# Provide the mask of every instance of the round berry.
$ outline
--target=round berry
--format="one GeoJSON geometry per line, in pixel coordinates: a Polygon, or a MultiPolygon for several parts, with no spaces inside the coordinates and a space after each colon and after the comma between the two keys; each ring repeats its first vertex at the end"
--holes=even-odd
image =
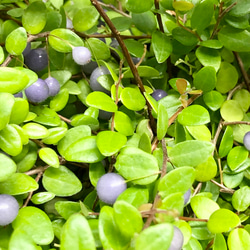
{"type": "Polygon", "coordinates": [[[97,68],[98,66],[97,62],[93,61],[90,61],[90,62],[82,66],[82,68],[83,72],[87,75],[90,75],[93,71],[93,70],[97,68]]]}
{"type": "Polygon", "coordinates": [[[24,58],[24,61],[28,68],[36,72],[40,71],[44,69],[48,66],[48,56],[46,50],[42,48],[32,49],[24,58]]]}
{"type": "Polygon", "coordinates": [[[49,88],[46,82],[43,80],[39,78],[38,79],[38,80],[27,88],[25,91],[26,96],[29,101],[33,103],[40,103],[46,100],[49,96],[49,88]]]}
{"type": "Polygon", "coordinates": [[[154,89],[156,90],[152,93],[152,97],[157,101],[158,101],[164,97],[168,95],[167,94],[166,91],[165,91],[161,89],[154,89]]]}
{"type": "Polygon", "coordinates": [[[31,43],[27,43],[27,44],[23,52],[22,51],[23,56],[26,56],[30,53],[31,49],[31,43]]]}
{"type": "Polygon", "coordinates": [[[171,243],[170,248],[169,246],[168,250],[181,250],[184,242],[184,237],[181,231],[178,227],[174,226],[174,233],[171,243]]]}
{"type": "Polygon", "coordinates": [[[184,195],[184,204],[186,205],[188,202],[190,198],[191,194],[191,189],[188,189],[184,195]]]}
{"type": "Polygon", "coordinates": [[[109,70],[105,67],[103,66],[101,66],[97,68],[91,73],[90,80],[90,86],[93,91],[99,91],[109,94],[110,92],[110,91],[104,88],[98,81],[98,77],[101,77],[99,76],[110,74],[109,70]]]}
{"type": "Polygon", "coordinates": [[[96,189],[97,189],[97,194],[100,199],[101,200],[106,203],[111,205],[115,202],[117,198],[122,192],[126,190],[127,186],[127,185],[123,177],[118,174],[114,173],[106,173],[108,174],[104,174],[98,181],[96,189]]]}
{"type": "Polygon", "coordinates": [[[23,93],[21,92],[19,92],[13,95],[16,97],[24,98],[23,97],[23,93]]]}
{"type": "Polygon", "coordinates": [[[50,76],[44,80],[47,84],[49,89],[49,96],[54,96],[58,94],[60,90],[60,84],[56,78],[50,76]]]}
{"type": "Polygon", "coordinates": [[[66,20],[66,28],[71,29],[73,29],[73,24],[72,20],[67,17],[66,20]]]}
{"type": "Polygon", "coordinates": [[[13,196],[5,194],[0,194],[0,226],[4,226],[10,224],[16,217],[18,213],[19,209],[19,205],[17,201],[13,196]]]}
{"type": "Polygon", "coordinates": [[[73,59],[76,63],[80,65],[84,65],[90,62],[91,60],[91,53],[89,49],[85,47],[81,46],[83,47],[74,47],[72,51],[72,55],[73,59]]]}
{"type": "Polygon", "coordinates": [[[250,151],[250,131],[248,132],[244,135],[243,142],[244,145],[247,150],[250,151]]]}

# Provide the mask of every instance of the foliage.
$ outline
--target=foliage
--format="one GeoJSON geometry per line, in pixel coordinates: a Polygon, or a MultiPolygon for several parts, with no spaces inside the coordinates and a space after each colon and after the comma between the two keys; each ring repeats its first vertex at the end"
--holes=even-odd
{"type": "Polygon", "coordinates": [[[87,249],[136,249],[169,249],[174,235],[175,227],[180,229],[184,237],[183,249],[233,249],[250,249],[249,195],[250,191],[250,162],[245,135],[250,129],[250,82],[249,78],[250,58],[249,0],[143,0],[102,0],[44,0],[30,1],[2,0],[0,7],[0,194],[14,195],[20,206],[16,219],[9,225],[0,227],[0,249],[6,250],[33,249],[87,249]],[[120,194],[113,205],[106,204],[98,198],[96,188],[99,178],[109,172],[115,172],[125,179],[128,188],[120,194]],[[52,76],[60,85],[60,92],[34,104],[25,94],[26,90],[39,79],[44,80],[52,76]],[[42,50],[44,56],[42,62],[26,59],[38,50],[42,50]],[[151,95],[158,89],[166,91],[168,95],[157,101],[151,95]],[[87,60],[78,53],[71,55],[76,49],[89,51],[87,60]],[[191,190],[190,201],[184,203],[184,194],[191,190]],[[83,60],[83,65],[90,60],[91,51],[91,62],[83,66],[76,63],[83,60]]]}

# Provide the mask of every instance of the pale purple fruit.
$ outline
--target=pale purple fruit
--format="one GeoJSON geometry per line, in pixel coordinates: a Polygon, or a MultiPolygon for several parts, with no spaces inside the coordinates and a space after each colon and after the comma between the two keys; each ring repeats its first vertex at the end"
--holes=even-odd
{"type": "Polygon", "coordinates": [[[122,192],[126,190],[127,186],[127,185],[123,177],[118,174],[114,173],[106,173],[108,174],[104,174],[98,181],[96,189],[97,189],[97,194],[100,199],[101,200],[106,203],[111,205],[114,204],[117,198],[122,192]]]}
{"type": "Polygon", "coordinates": [[[13,95],[16,97],[23,98],[23,93],[21,92],[19,92],[13,95]]]}
{"type": "Polygon", "coordinates": [[[73,24],[71,19],[67,18],[66,19],[66,28],[71,29],[73,29],[73,24]]]}
{"type": "Polygon", "coordinates": [[[84,65],[90,62],[91,60],[91,53],[89,49],[85,47],[81,46],[77,47],[74,47],[72,51],[72,55],[73,59],[76,63],[80,65],[84,65]]]}
{"type": "Polygon", "coordinates": [[[110,74],[109,70],[105,67],[103,66],[101,66],[97,68],[91,73],[90,80],[90,86],[93,91],[99,91],[109,94],[110,92],[110,91],[104,88],[98,81],[98,77],[103,76],[101,75],[106,75],[110,74]]]}
{"type": "Polygon", "coordinates": [[[0,226],[4,226],[10,224],[16,217],[18,213],[19,209],[19,205],[17,201],[13,196],[5,194],[0,194],[0,226]]]}
{"type": "Polygon", "coordinates": [[[184,204],[186,205],[188,202],[190,198],[191,194],[191,189],[189,189],[185,192],[184,197],[184,204]]]}
{"type": "Polygon", "coordinates": [[[49,88],[46,82],[43,80],[39,78],[38,79],[38,80],[26,89],[25,92],[27,98],[30,102],[35,103],[40,103],[46,100],[49,96],[49,88]]]}
{"type": "Polygon", "coordinates": [[[24,58],[24,61],[26,65],[30,69],[36,72],[40,71],[44,69],[48,66],[48,56],[46,50],[42,48],[32,49],[24,58]]]}
{"type": "Polygon", "coordinates": [[[164,97],[168,95],[167,94],[166,91],[165,91],[161,89],[155,89],[153,93],[152,92],[152,97],[157,101],[158,101],[164,97]]]}
{"type": "Polygon", "coordinates": [[[60,84],[56,78],[50,76],[44,80],[47,84],[49,89],[49,96],[54,96],[58,94],[60,90],[60,84]]]}
{"type": "Polygon", "coordinates": [[[82,66],[82,69],[83,71],[86,75],[90,75],[98,66],[97,62],[93,61],[90,61],[90,62],[82,66]]]}
{"type": "Polygon", "coordinates": [[[181,250],[184,242],[184,237],[181,231],[178,227],[174,226],[174,232],[170,247],[169,246],[168,250],[181,250]]]}
{"type": "Polygon", "coordinates": [[[248,132],[244,135],[243,142],[244,145],[247,150],[250,151],[250,131],[248,132]]]}

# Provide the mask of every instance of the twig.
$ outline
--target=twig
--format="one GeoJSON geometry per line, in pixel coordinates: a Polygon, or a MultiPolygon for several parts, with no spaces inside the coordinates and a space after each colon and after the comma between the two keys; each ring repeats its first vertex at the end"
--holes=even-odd
{"type": "Polygon", "coordinates": [[[200,182],[196,187],[194,191],[193,196],[194,196],[198,193],[200,192],[202,186],[202,182],[200,182]]]}
{"type": "Polygon", "coordinates": [[[219,183],[212,179],[210,181],[221,188],[220,192],[221,190],[221,192],[233,194],[233,193],[236,191],[230,188],[225,187],[224,185],[219,183]]]}
{"type": "Polygon", "coordinates": [[[246,71],[244,67],[244,65],[242,61],[242,60],[237,52],[233,52],[236,59],[240,68],[242,75],[244,79],[245,84],[248,90],[249,92],[250,90],[250,80],[246,71]]]}
{"type": "Polygon", "coordinates": [[[221,119],[220,121],[217,128],[215,135],[212,141],[212,143],[216,146],[218,138],[222,129],[223,125],[223,121],[221,119]]]}
{"type": "Polygon", "coordinates": [[[162,178],[166,175],[167,171],[167,165],[168,157],[166,144],[165,139],[164,137],[161,141],[163,153],[163,162],[161,174],[161,178],[162,178]]]}
{"type": "Polygon", "coordinates": [[[231,90],[229,92],[227,98],[227,100],[230,100],[235,92],[240,89],[242,89],[245,85],[245,83],[242,83],[238,85],[231,90]]]}
{"type": "Polygon", "coordinates": [[[250,122],[248,121],[240,121],[226,122],[225,121],[221,123],[225,126],[232,125],[244,124],[245,125],[250,125],[250,122]]]}
{"type": "Polygon", "coordinates": [[[70,124],[71,122],[71,120],[62,116],[63,115],[58,114],[59,118],[63,121],[65,121],[65,122],[70,124]]]}
{"type": "Polygon", "coordinates": [[[48,168],[50,167],[47,165],[45,166],[37,167],[37,168],[30,170],[26,172],[25,173],[25,174],[30,176],[33,175],[37,174],[42,173],[48,168]]]}
{"type": "MultiPolygon", "coordinates": [[[[160,31],[164,33],[164,29],[160,13],[156,13],[156,15],[160,31]]],[[[155,8],[157,10],[159,10],[160,9],[159,4],[159,0],[154,0],[155,8]]]]}

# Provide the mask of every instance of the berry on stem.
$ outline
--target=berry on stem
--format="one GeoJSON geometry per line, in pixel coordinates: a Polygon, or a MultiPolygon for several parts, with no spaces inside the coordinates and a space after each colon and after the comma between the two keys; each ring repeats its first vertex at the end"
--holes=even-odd
{"type": "Polygon", "coordinates": [[[26,96],[29,101],[33,103],[40,103],[46,100],[49,96],[49,88],[46,82],[43,80],[39,78],[38,79],[38,80],[27,88],[25,91],[26,96]]]}
{"type": "Polygon", "coordinates": [[[108,174],[104,174],[98,181],[96,189],[97,189],[97,194],[100,199],[101,200],[106,203],[111,205],[115,202],[117,198],[122,192],[126,190],[127,186],[127,185],[123,177],[118,174],[114,173],[106,173],[108,174]]]}
{"type": "Polygon", "coordinates": [[[0,194],[0,226],[4,226],[10,224],[16,217],[18,213],[19,209],[19,205],[17,201],[13,196],[5,194],[0,194]]]}
{"type": "Polygon", "coordinates": [[[89,49],[85,47],[81,46],[77,47],[74,47],[72,51],[72,55],[73,59],[76,63],[80,65],[84,65],[90,62],[91,60],[91,53],[89,49]]]}
{"type": "Polygon", "coordinates": [[[60,84],[56,78],[50,76],[44,80],[47,84],[49,89],[49,96],[54,96],[58,94],[60,90],[60,84]]]}
{"type": "Polygon", "coordinates": [[[166,91],[165,91],[161,89],[154,89],[156,90],[152,93],[152,97],[157,101],[158,101],[164,97],[168,95],[167,94],[166,91]]]}
{"type": "Polygon", "coordinates": [[[248,132],[244,135],[243,142],[244,145],[247,150],[250,151],[250,131],[248,132]]]}
{"type": "Polygon", "coordinates": [[[169,246],[168,250],[181,250],[183,245],[184,239],[184,237],[181,231],[178,227],[174,226],[174,233],[171,243],[170,248],[169,246]]]}

